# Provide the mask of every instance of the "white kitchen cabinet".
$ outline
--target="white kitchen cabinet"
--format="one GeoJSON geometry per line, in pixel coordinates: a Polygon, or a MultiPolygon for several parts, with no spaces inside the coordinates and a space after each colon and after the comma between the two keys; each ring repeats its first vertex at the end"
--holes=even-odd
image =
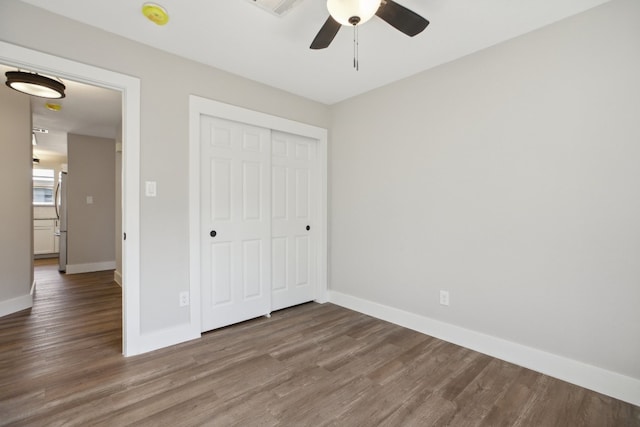
{"type": "Polygon", "coordinates": [[[55,220],[51,219],[36,219],[34,222],[34,255],[56,253],[55,242],[55,220]]]}

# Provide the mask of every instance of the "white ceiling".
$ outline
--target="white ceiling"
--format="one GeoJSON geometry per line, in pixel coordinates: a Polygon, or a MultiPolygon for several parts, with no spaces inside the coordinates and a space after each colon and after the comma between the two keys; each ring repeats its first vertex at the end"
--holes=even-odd
{"type": "Polygon", "coordinates": [[[325,0],[302,0],[284,16],[278,17],[258,7],[250,0],[156,0],[169,11],[170,19],[166,26],[158,26],[147,20],[140,11],[145,0],[112,0],[99,2],[82,0],[22,0],[28,3],[145,44],[264,83],[319,102],[332,104],[528,32],[609,1],[599,0],[395,0],[400,4],[427,18],[431,23],[425,31],[413,38],[407,37],[377,17],[362,25],[359,32],[359,48],[360,70],[356,72],[352,67],[353,49],[351,28],[343,27],[329,48],[322,50],[310,50],[309,45],[328,16],[325,0]]]}
{"type": "MultiPolygon", "coordinates": [[[[145,0],[112,0],[99,2],[82,0],[21,0],[27,3],[151,46],[326,104],[332,104],[461,57],[581,12],[611,0],[395,0],[400,4],[427,18],[431,22],[425,31],[413,38],[407,37],[377,17],[359,27],[359,72],[353,69],[353,32],[351,28],[342,28],[329,48],[322,50],[310,50],[309,45],[328,16],[325,0],[300,0],[288,13],[279,17],[256,6],[252,0],[156,0],[169,11],[170,19],[166,26],[158,26],[147,20],[140,11],[145,0]]],[[[62,112],[47,111],[43,99],[32,97],[33,125],[49,129],[51,133],[38,135],[38,151],[41,155],[66,153],[66,132],[114,138],[121,119],[121,98],[119,92],[65,80],[68,96],[61,100],[62,112]]],[[[2,73],[12,68],[0,66],[2,73]]]]}

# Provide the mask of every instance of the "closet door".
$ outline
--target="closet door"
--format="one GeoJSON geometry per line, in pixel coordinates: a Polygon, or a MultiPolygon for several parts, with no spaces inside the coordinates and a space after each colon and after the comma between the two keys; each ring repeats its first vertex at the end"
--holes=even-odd
{"type": "Polygon", "coordinates": [[[271,157],[271,130],[211,117],[202,117],[200,131],[201,181],[201,298],[202,332],[271,313],[271,187],[270,177],[271,157]]]}
{"type": "Polygon", "coordinates": [[[276,310],[310,301],[316,298],[316,236],[314,224],[314,217],[317,210],[318,191],[316,158],[317,154],[317,141],[308,138],[272,131],[272,170],[271,174],[272,190],[272,309],[276,310]]]}

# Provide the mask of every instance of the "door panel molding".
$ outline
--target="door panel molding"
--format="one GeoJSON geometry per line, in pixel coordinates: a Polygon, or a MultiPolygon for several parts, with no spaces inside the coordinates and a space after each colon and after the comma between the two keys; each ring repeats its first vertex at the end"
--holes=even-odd
{"type": "Polygon", "coordinates": [[[270,180],[271,144],[271,130],[205,115],[201,115],[200,176],[201,189],[200,193],[201,285],[201,332],[223,327],[236,322],[270,314],[271,310],[271,267],[270,263],[271,245],[271,184],[270,180]],[[223,242],[228,243],[228,248],[222,253],[215,247],[223,242]],[[221,175],[216,169],[216,164],[226,164],[221,175]],[[216,142],[215,138],[222,134],[224,138],[222,145],[216,142]],[[222,211],[224,215],[215,215],[222,211]]]}
{"type": "Polygon", "coordinates": [[[317,297],[316,274],[316,222],[318,203],[317,140],[272,130],[272,141],[279,143],[272,155],[272,191],[274,207],[272,213],[272,239],[284,239],[284,246],[272,252],[272,268],[280,273],[272,287],[272,309],[277,310],[313,300],[317,297]]]}

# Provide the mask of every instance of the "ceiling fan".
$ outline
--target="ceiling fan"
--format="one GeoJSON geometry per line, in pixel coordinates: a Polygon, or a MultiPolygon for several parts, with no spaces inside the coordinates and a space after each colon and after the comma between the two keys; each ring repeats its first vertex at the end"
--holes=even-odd
{"type": "Polygon", "coordinates": [[[327,0],[327,5],[330,15],[310,45],[310,49],[323,49],[328,47],[336,35],[342,25],[358,26],[371,19],[374,15],[379,17],[392,26],[407,35],[412,37],[423,31],[429,23],[425,18],[391,0],[327,0]]]}

